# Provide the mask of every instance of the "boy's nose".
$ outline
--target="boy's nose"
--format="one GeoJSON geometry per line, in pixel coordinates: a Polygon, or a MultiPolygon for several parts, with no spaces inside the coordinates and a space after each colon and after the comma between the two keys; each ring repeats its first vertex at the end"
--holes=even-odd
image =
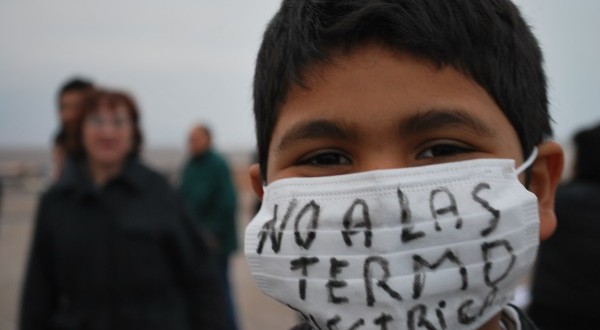
{"type": "Polygon", "coordinates": [[[395,169],[400,168],[409,167],[410,165],[408,161],[405,157],[401,156],[400,152],[396,151],[387,151],[381,150],[381,151],[372,153],[370,156],[366,156],[359,164],[359,170],[360,172],[376,170],[385,169],[395,169]]]}

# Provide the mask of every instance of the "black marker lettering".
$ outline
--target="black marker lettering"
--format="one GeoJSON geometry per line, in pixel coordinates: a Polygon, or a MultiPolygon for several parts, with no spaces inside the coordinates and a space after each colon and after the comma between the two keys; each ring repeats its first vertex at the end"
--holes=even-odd
{"type": "Polygon", "coordinates": [[[427,319],[427,307],[422,304],[418,304],[412,308],[408,311],[407,320],[408,329],[413,330],[423,327],[429,330],[437,330],[435,326],[427,319]],[[415,313],[419,313],[418,317],[418,321],[416,320],[415,313]]]}
{"type": "Polygon", "coordinates": [[[468,278],[466,269],[459,258],[448,248],[441,257],[437,261],[432,264],[420,256],[418,255],[413,255],[413,268],[415,275],[414,274],[413,291],[413,298],[418,299],[421,295],[423,289],[425,285],[426,273],[422,269],[427,268],[433,270],[437,269],[443,262],[447,260],[459,266],[459,272],[462,282],[461,290],[466,290],[468,286],[468,278]]]}
{"type": "Polygon", "coordinates": [[[435,220],[435,229],[438,231],[442,231],[438,221],[438,216],[443,215],[450,212],[456,217],[456,229],[460,229],[462,226],[462,219],[459,214],[456,202],[454,196],[446,187],[441,187],[432,191],[430,197],[430,208],[432,215],[435,220]],[[445,207],[440,208],[436,208],[435,205],[436,195],[441,194],[439,193],[444,193],[448,198],[450,205],[445,207]]]}
{"type": "Polygon", "coordinates": [[[350,330],[354,330],[359,329],[357,328],[365,324],[364,319],[360,318],[362,319],[357,320],[349,329],[350,330]]]}
{"type": "Polygon", "coordinates": [[[301,247],[308,250],[316,236],[316,230],[318,226],[319,215],[320,211],[320,206],[313,200],[305,205],[301,210],[296,217],[294,227],[294,232],[296,244],[301,247]],[[302,238],[299,229],[299,224],[304,215],[310,211],[311,211],[311,215],[309,219],[308,232],[306,240],[302,238]]]}
{"type": "Polygon", "coordinates": [[[338,329],[337,325],[341,320],[340,316],[336,315],[334,318],[330,319],[326,322],[326,327],[327,325],[328,330],[339,330],[339,327],[338,329]]]}
{"type": "Polygon", "coordinates": [[[346,281],[342,280],[338,280],[337,276],[341,271],[341,267],[347,267],[349,264],[347,260],[338,260],[334,258],[330,258],[330,279],[327,283],[326,286],[328,290],[329,302],[336,304],[348,303],[348,298],[335,296],[333,290],[337,288],[341,288],[347,285],[346,281]]]}
{"type": "Polygon", "coordinates": [[[259,244],[257,248],[257,254],[262,254],[263,248],[267,237],[269,237],[271,241],[271,247],[274,252],[278,253],[280,249],[282,240],[283,231],[285,228],[289,219],[290,219],[292,212],[297,205],[297,199],[292,199],[289,203],[288,208],[284,217],[281,222],[279,230],[276,229],[277,221],[277,217],[278,207],[277,203],[274,207],[274,217],[263,225],[263,227],[259,233],[259,244]]]}
{"type": "Polygon", "coordinates": [[[489,202],[485,200],[478,196],[479,192],[484,189],[492,189],[488,183],[480,183],[472,190],[472,197],[474,201],[478,203],[489,212],[494,216],[490,220],[490,224],[488,228],[482,230],[481,233],[482,236],[486,236],[495,230],[498,224],[500,217],[500,211],[492,207],[489,202]]]}
{"type": "Polygon", "coordinates": [[[373,287],[371,271],[371,263],[377,263],[383,271],[384,273],[383,279],[377,280],[377,286],[381,287],[387,293],[394,299],[399,301],[403,300],[399,293],[395,291],[388,286],[387,281],[390,276],[389,265],[387,260],[382,257],[378,256],[371,256],[366,259],[364,264],[363,271],[364,280],[365,284],[365,288],[367,296],[367,305],[371,307],[374,305],[375,299],[373,291],[373,287]]]}
{"type": "Polygon", "coordinates": [[[382,313],[381,316],[380,316],[374,320],[374,324],[377,325],[379,325],[381,330],[388,330],[388,326],[387,324],[392,321],[393,321],[393,317],[392,316],[388,314],[382,313]]]}
{"type": "Polygon", "coordinates": [[[480,316],[490,307],[494,304],[494,301],[496,298],[498,290],[494,288],[490,291],[490,292],[486,297],[484,301],[484,303],[481,308],[478,315],[480,316]]]}
{"type": "Polygon", "coordinates": [[[471,299],[464,301],[459,307],[458,311],[458,319],[461,324],[463,324],[468,325],[474,322],[477,318],[477,316],[473,316],[468,314],[466,310],[467,309],[474,304],[474,301],[471,299]]]}
{"type": "Polygon", "coordinates": [[[401,213],[401,224],[405,225],[402,230],[401,236],[401,240],[403,243],[411,241],[425,236],[425,232],[421,231],[414,232],[414,225],[411,225],[411,212],[408,200],[402,190],[398,189],[397,194],[400,206],[401,213]]]}
{"type": "Polygon", "coordinates": [[[445,330],[447,327],[446,321],[444,315],[442,311],[446,306],[446,302],[443,300],[438,303],[438,308],[435,310],[438,321],[440,325],[441,329],[445,330]]]}
{"type": "MultiPolygon", "coordinates": [[[[306,258],[308,257],[300,257],[302,258],[295,259],[290,262],[291,263],[290,270],[294,271],[295,270],[302,269],[302,275],[306,277],[308,274],[308,266],[318,263],[320,260],[316,257],[306,258]]],[[[302,300],[305,300],[306,296],[306,279],[299,279],[299,295],[302,300]]]]}
{"type": "Polygon", "coordinates": [[[506,240],[498,240],[491,242],[484,242],[481,247],[484,263],[485,261],[484,272],[484,277],[486,285],[487,285],[494,289],[498,289],[496,285],[506,277],[512,269],[516,261],[516,257],[513,252],[513,249],[510,243],[506,240]],[[510,263],[506,270],[499,276],[495,279],[491,279],[490,275],[493,265],[493,264],[490,260],[490,251],[498,247],[504,247],[509,253],[511,257],[510,263]]]}
{"type": "Polygon", "coordinates": [[[367,203],[362,199],[356,199],[352,204],[345,214],[343,220],[344,230],[342,230],[342,236],[346,245],[348,246],[352,246],[352,242],[350,236],[356,234],[358,231],[350,229],[353,228],[364,228],[364,243],[365,247],[370,247],[372,238],[371,223],[368,207],[367,203]],[[353,217],[354,211],[357,206],[360,206],[362,210],[362,221],[353,226],[353,217]]]}
{"type": "Polygon", "coordinates": [[[477,313],[471,315],[470,316],[466,310],[473,306],[474,302],[471,298],[460,305],[458,311],[458,319],[461,324],[465,324],[467,325],[472,323],[484,314],[487,309],[493,305],[498,291],[494,287],[486,297],[483,304],[477,313]]]}

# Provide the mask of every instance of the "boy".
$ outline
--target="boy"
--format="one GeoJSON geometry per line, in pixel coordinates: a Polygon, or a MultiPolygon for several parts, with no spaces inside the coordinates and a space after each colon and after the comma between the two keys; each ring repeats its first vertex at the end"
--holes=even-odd
{"type": "Polygon", "coordinates": [[[526,329],[532,326],[515,307],[506,307],[519,275],[526,273],[533,262],[538,239],[549,238],[555,227],[554,192],[562,170],[562,152],[560,146],[545,139],[551,136],[541,50],[517,8],[507,0],[468,0],[308,1],[286,0],[267,28],[257,59],[254,86],[254,108],[260,161],[249,169],[254,189],[263,199],[263,207],[246,231],[246,254],[255,279],[264,291],[302,314],[307,322],[298,329],[526,329]],[[509,169],[505,159],[515,160],[519,170],[509,169]]]}

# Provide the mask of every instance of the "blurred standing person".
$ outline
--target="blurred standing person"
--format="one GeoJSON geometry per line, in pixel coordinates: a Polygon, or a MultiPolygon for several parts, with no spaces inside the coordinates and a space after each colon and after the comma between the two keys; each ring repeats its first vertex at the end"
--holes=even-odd
{"type": "Polygon", "coordinates": [[[181,179],[180,190],[186,205],[196,221],[212,235],[212,246],[216,253],[218,266],[227,297],[231,328],[237,330],[233,295],[229,281],[229,259],[232,253],[237,249],[236,216],[237,201],[235,188],[226,161],[211,148],[212,138],[210,130],[204,125],[198,125],[190,131],[188,145],[189,159],[184,167],[181,179]]]}
{"type": "Polygon", "coordinates": [[[96,89],[87,96],[75,127],[75,139],[66,146],[70,164],[59,181],[44,194],[39,206],[21,303],[20,330],[54,329],[101,330],[160,329],[227,329],[224,294],[208,249],[190,220],[186,217],[177,195],[164,178],[141,163],[138,157],[142,141],[138,110],[133,100],[124,93],[96,89]]]}
{"type": "Polygon", "coordinates": [[[58,130],[54,137],[53,146],[53,160],[54,166],[52,176],[55,182],[60,176],[64,166],[67,141],[75,125],[75,122],[79,114],[86,93],[93,89],[93,83],[87,80],[79,78],[73,78],[64,83],[59,90],[57,97],[60,125],[58,130]]]}
{"type": "Polygon", "coordinates": [[[579,132],[574,139],[576,150],[574,175],[572,180],[560,186],[557,191],[555,209],[558,221],[557,229],[552,237],[541,243],[532,288],[532,302],[529,309],[529,313],[534,322],[543,330],[564,329],[588,329],[597,328],[600,323],[600,316],[597,312],[597,299],[600,295],[600,270],[597,266],[600,262],[600,126],[579,132]]]}
{"type": "Polygon", "coordinates": [[[2,219],[2,213],[3,207],[2,209],[3,197],[3,183],[0,177],[0,219],[2,219]]]}

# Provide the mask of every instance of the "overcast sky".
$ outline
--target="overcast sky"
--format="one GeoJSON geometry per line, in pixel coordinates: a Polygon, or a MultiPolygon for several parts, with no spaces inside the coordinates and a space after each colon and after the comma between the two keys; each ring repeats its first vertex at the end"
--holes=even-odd
{"type": "MultiPolygon", "coordinates": [[[[143,123],[148,147],[181,146],[188,130],[195,121],[209,122],[215,131],[217,146],[221,148],[250,148],[254,147],[251,88],[255,56],[266,24],[279,5],[279,0],[191,0],[169,1],[148,0],[126,1],[84,1],[68,0],[36,1],[2,0],[0,4],[0,147],[47,146],[57,124],[55,98],[56,89],[68,76],[79,75],[90,78],[97,84],[126,89],[136,97],[143,111],[143,123]]],[[[575,130],[600,120],[599,100],[600,71],[597,59],[600,51],[599,22],[600,0],[516,0],[543,46],[550,83],[551,112],[556,122],[554,126],[558,140],[566,140],[575,130]]]]}

